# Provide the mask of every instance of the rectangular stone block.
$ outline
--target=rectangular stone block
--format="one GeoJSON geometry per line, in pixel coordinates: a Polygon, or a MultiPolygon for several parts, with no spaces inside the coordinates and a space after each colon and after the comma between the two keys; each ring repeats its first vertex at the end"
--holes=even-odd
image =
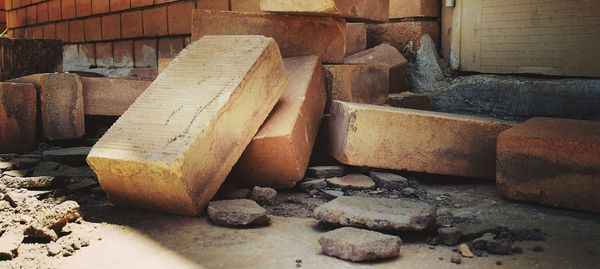
{"type": "Polygon", "coordinates": [[[345,58],[344,62],[348,64],[386,64],[390,67],[389,74],[389,86],[390,92],[401,92],[409,89],[410,87],[409,82],[406,76],[406,67],[408,62],[398,50],[389,44],[382,44],[375,47],[358,53],[345,58]]]}
{"type": "Polygon", "coordinates": [[[296,14],[301,14],[338,17],[358,20],[381,21],[387,21],[389,12],[389,0],[329,0],[325,1],[321,0],[261,0],[260,6],[262,11],[296,14]]]}
{"type": "Polygon", "coordinates": [[[53,74],[47,74],[40,76],[40,104],[42,131],[44,139],[51,140],[77,139],[82,137],[85,133],[84,109],[82,84],[79,76],[75,74],[63,73],[55,73],[53,74]]]}
{"type": "Polygon", "coordinates": [[[389,65],[385,64],[346,64],[342,65],[325,65],[327,84],[327,93],[330,101],[337,100],[356,103],[377,104],[385,104],[389,93],[389,65]]]}
{"type": "Polygon", "coordinates": [[[335,101],[331,109],[328,123],[330,144],[329,153],[339,161],[349,165],[447,175],[491,179],[495,178],[496,138],[499,133],[511,127],[513,123],[490,119],[434,112],[335,101]]]}
{"type": "Polygon", "coordinates": [[[260,36],[208,36],[188,45],[142,94],[98,142],[92,149],[87,159],[88,163],[96,173],[100,182],[110,201],[116,204],[163,212],[193,216],[203,212],[208,202],[212,198],[285,90],[288,85],[285,70],[277,44],[273,39],[260,36]]]}
{"type": "Polygon", "coordinates": [[[307,56],[285,59],[284,62],[289,79],[289,87],[277,104],[232,171],[231,179],[239,185],[248,186],[266,186],[281,189],[290,188],[303,178],[305,173],[320,124],[326,101],[325,81],[320,60],[317,56],[307,56]]]}
{"type": "Polygon", "coordinates": [[[36,126],[37,104],[36,90],[32,84],[24,83],[18,83],[0,82],[0,153],[23,153],[34,149],[36,142],[36,126]]]}
{"type": "Polygon", "coordinates": [[[367,24],[367,38],[369,47],[373,47],[381,44],[388,43],[403,52],[408,47],[408,53],[416,53],[421,45],[421,37],[426,34],[432,37],[435,44],[439,47],[440,24],[436,21],[407,21],[403,22],[390,22],[378,24],[367,24]]]}
{"type": "Polygon", "coordinates": [[[230,0],[231,9],[232,11],[251,12],[261,12],[260,5],[260,0],[230,0]]]}
{"type": "Polygon", "coordinates": [[[346,37],[345,20],[322,17],[294,16],[276,14],[198,10],[193,10],[192,41],[207,35],[262,35],[275,38],[284,57],[291,57],[317,55],[326,63],[341,63],[345,55],[346,37]]]}
{"type": "Polygon", "coordinates": [[[440,0],[390,0],[389,13],[389,19],[409,18],[418,17],[440,17],[440,0]]]}
{"type": "Polygon", "coordinates": [[[501,133],[498,138],[497,184],[502,193],[507,197],[512,199],[536,202],[546,205],[600,213],[600,197],[598,193],[600,186],[600,122],[549,118],[534,118],[501,133]]]}
{"type": "Polygon", "coordinates": [[[24,39],[20,39],[0,38],[0,81],[6,81],[11,79],[38,73],[49,72],[62,72],[63,50],[62,42],[58,40],[24,39]]]}
{"type": "Polygon", "coordinates": [[[118,116],[122,115],[129,107],[152,82],[151,81],[101,78],[89,78],[81,77],[83,91],[84,111],[85,115],[118,116]]]}
{"type": "Polygon", "coordinates": [[[359,52],[366,50],[367,48],[366,25],[363,23],[346,23],[346,56],[352,55],[359,52]]]}

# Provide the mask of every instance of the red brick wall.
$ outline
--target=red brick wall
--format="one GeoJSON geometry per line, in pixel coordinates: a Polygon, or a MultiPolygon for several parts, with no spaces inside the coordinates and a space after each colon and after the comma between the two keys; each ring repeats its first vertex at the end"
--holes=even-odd
{"type": "Polygon", "coordinates": [[[4,31],[6,28],[6,15],[5,4],[5,0],[0,0],[0,31],[4,31]]]}
{"type": "Polygon", "coordinates": [[[195,8],[229,10],[229,0],[5,0],[9,36],[19,38],[60,39],[72,49],[76,47],[79,54],[84,54],[88,58],[84,64],[92,66],[116,67],[137,67],[156,66],[155,60],[160,57],[172,57],[181,50],[189,39],[191,28],[191,10],[195,8]],[[149,49],[153,49],[157,54],[152,57],[149,49]]]}

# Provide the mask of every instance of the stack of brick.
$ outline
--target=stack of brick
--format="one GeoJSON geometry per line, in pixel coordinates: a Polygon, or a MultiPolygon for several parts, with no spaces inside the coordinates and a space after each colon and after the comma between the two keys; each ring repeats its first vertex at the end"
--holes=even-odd
{"type": "MultiPolygon", "coordinates": [[[[6,13],[5,2],[6,0],[0,0],[0,30],[3,31],[6,29],[6,13]]],[[[9,1],[11,1],[12,0],[7,0],[9,1]]]]}

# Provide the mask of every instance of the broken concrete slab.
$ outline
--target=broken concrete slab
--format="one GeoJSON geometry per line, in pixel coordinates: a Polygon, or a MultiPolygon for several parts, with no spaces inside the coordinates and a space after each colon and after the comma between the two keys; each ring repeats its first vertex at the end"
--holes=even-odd
{"type": "Polygon", "coordinates": [[[371,189],[376,186],[375,182],[369,177],[361,174],[350,174],[342,177],[330,178],[326,179],[327,183],[333,187],[345,189],[345,188],[352,189],[371,189]]]}
{"type": "Polygon", "coordinates": [[[425,110],[432,111],[431,99],[428,95],[422,94],[417,94],[409,92],[403,92],[398,94],[390,94],[388,97],[387,104],[394,107],[412,109],[425,110]]]}
{"type": "Polygon", "coordinates": [[[390,173],[380,172],[376,172],[370,171],[369,175],[376,183],[378,187],[393,190],[401,190],[409,186],[409,180],[402,176],[390,173]]]}
{"type": "Polygon", "coordinates": [[[402,92],[411,88],[406,76],[407,65],[408,61],[404,57],[396,48],[388,44],[382,44],[372,48],[349,56],[344,59],[344,62],[348,64],[388,64],[390,69],[389,74],[389,84],[390,92],[402,92]]]}
{"type": "Polygon", "coordinates": [[[262,35],[275,38],[284,57],[290,57],[318,55],[324,63],[341,63],[345,55],[346,32],[344,20],[324,17],[294,16],[277,14],[198,10],[193,10],[192,41],[207,35],[262,35]]]}
{"type": "Polygon", "coordinates": [[[342,196],[315,209],[314,214],[316,218],[322,222],[375,230],[414,231],[418,231],[426,229],[434,223],[436,209],[427,203],[414,201],[396,199],[350,196],[342,196]]]}
{"type": "Polygon", "coordinates": [[[433,39],[435,44],[439,44],[440,24],[436,21],[405,21],[401,22],[391,22],[376,24],[367,24],[367,38],[369,47],[373,47],[384,43],[388,43],[396,48],[400,51],[407,57],[417,51],[421,45],[421,37],[424,35],[430,35],[433,39]]]}
{"type": "Polygon", "coordinates": [[[490,179],[495,178],[496,148],[496,138],[499,133],[512,127],[513,123],[492,119],[434,112],[334,101],[330,114],[329,123],[330,154],[342,163],[350,165],[428,173],[490,179]]]}
{"type": "Polygon", "coordinates": [[[43,137],[48,140],[55,140],[74,139],[81,138],[85,133],[84,111],[83,98],[83,91],[81,81],[78,75],[65,73],[56,73],[52,74],[47,74],[40,76],[40,88],[39,88],[42,131],[43,137]]]}
{"type": "Polygon", "coordinates": [[[233,200],[213,201],[209,203],[207,211],[209,219],[214,223],[219,225],[228,226],[267,225],[271,221],[266,210],[258,205],[255,201],[244,199],[237,200],[233,200]]]}
{"type": "Polygon", "coordinates": [[[0,82],[0,153],[21,153],[32,150],[35,146],[36,142],[36,138],[37,122],[36,118],[37,112],[37,97],[36,90],[32,84],[20,83],[0,82]]]}
{"type": "Polygon", "coordinates": [[[92,149],[87,160],[95,172],[110,201],[117,204],[170,213],[194,216],[203,211],[258,130],[287,87],[287,82],[284,65],[275,40],[259,36],[207,36],[189,45],[149,87],[98,142],[92,149]],[[201,70],[192,66],[205,66],[201,70]]]}
{"type": "Polygon", "coordinates": [[[292,187],[303,178],[308,164],[326,103],[325,80],[319,58],[314,56],[283,59],[289,79],[289,85],[284,94],[252,140],[233,169],[229,178],[238,185],[249,186],[262,186],[283,189],[292,187]]]}
{"type": "Polygon", "coordinates": [[[341,166],[315,166],[311,167],[308,167],[307,171],[306,172],[306,177],[311,178],[319,179],[326,178],[341,177],[345,175],[345,168],[341,166]]]}
{"type": "Polygon", "coordinates": [[[336,257],[345,260],[357,262],[371,261],[376,260],[394,258],[399,256],[402,243],[401,237],[388,235],[382,233],[349,227],[345,227],[328,232],[322,235],[319,241],[323,251],[326,255],[336,257]]]}
{"type": "Polygon", "coordinates": [[[100,78],[81,78],[83,90],[84,109],[85,115],[114,116],[121,116],[137,98],[153,81],[100,78]]]}
{"type": "Polygon", "coordinates": [[[58,240],[58,234],[67,223],[73,222],[81,218],[79,204],[74,201],[66,201],[45,211],[40,218],[35,220],[31,225],[27,227],[25,233],[28,237],[54,241],[58,240]]]}
{"type": "Polygon", "coordinates": [[[0,185],[4,185],[5,187],[14,188],[40,189],[47,188],[54,186],[55,178],[51,176],[29,177],[17,177],[5,176],[0,178],[0,185]]]}
{"type": "Polygon", "coordinates": [[[420,17],[440,17],[440,0],[390,0],[389,15],[389,19],[411,18],[420,17]]]}
{"type": "Polygon", "coordinates": [[[0,237],[0,261],[5,260],[11,260],[16,257],[17,257],[18,253],[17,251],[22,242],[24,238],[23,231],[18,229],[7,229],[0,237]]]}
{"type": "Polygon", "coordinates": [[[597,191],[600,186],[599,174],[600,176],[600,122],[549,118],[534,118],[500,134],[498,140],[497,185],[504,195],[508,198],[536,202],[551,206],[555,206],[600,213],[600,200],[597,191]]]}
{"type": "Polygon", "coordinates": [[[71,148],[65,148],[53,150],[44,151],[42,155],[43,160],[48,161],[77,166],[80,165],[85,165],[86,163],[85,161],[92,147],[73,147],[71,148]]]}
{"type": "Polygon", "coordinates": [[[322,1],[290,0],[261,0],[260,6],[262,11],[280,13],[314,15],[319,16],[338,17],[357,20],[382,21],[387,21],[389,12],[389,0],[342,0],[322,1]]]}
{"type": "Polygon", "coordinates": [[[352,55],[367,49],[367,45],[366,26],[364,23],[346,23],[346,56],[352,55]]]}
{"type": "Polygon", "coordinates": [[[389,92],[389,66],[386,64],[344,64],[342,65],[325,65],[327,84],[327,92],[329,102],[336,100],[358,103],[377,104],[384,104],[387,100],[389,92]]]}

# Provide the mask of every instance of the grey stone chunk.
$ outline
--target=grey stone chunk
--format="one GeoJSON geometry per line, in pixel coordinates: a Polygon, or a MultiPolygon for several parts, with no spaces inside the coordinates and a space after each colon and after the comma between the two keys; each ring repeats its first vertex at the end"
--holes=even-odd
{"type": "Polygon", "coordinates": [[[75,166],[84,165],[86,164],[86,159],[91,149],[90,147],[75,147],[73,148],[66,148],[54,150],[44,151],[42,157],[46,161],[52,161],[75,166]]]}
{"type": "Polygon", "coordinates": [[[454,246],[458,244],[462,235],[461,231],[458,228],[454,227],[451,227],[447,228],[442,228],[438,229],[438,236],[445,245],[450,246],[454,246]]]}
{"type": "Polygon", "coordinates": [[[10,260],[14,258],[18,255],[17,250],[23,241],[24,237],[23,231],[18,229],[12,229],[4,232],[0,238],[0,260],[10,260]]]}
{"type": "Polygon", "coordinates": [[[337,257],[344,260],[358,262],[392,258],[399,256],[402,240],[398,237],[361,229],[345,227],[326,233],[318,240],[324,253],[329,256],[337,257]]]}
{"type": "Polygon", "coordinates": [[[494,239],[492,240],[487,241],[487,251],[492,254],[506,255],[511,253],[512,246],[513,242],[507,239],[494,239]]]}
{"type": "Polygon", "coordinates": [[[322,222],[377,230],[417,231],[425,229],[434,223],[436,213],[436,209],[427,203],[396,199],[378,198],[351,196],[342,196],[315,209],[315,217],[322,222]]]}
{"type": "Polygon", "coordinates": [[[374,181],[370,177],[360,174],[351,174],[341,177],[331,178],[325,179],[330,186],[338,188],[363,189],[371,189],[376,186],[374,181]]]}
{"type": "Polygon", "coordinates": [[[250,199],[262,205],[270,205],[275,203],[277,192],[276,190],[272,188],[254,187],[249,196],[249,200],[250,199]]]}
{"type": "Polygon", "coordinates": [[[319,179],[322,178],[326,178],[341,177],[345,175],[345,171],[344,167],[338,166],[317,166],[313,167],[309,167],[306,172],[306,177],[319,179]]]}
{"type": "Polygon", "coordinates": [[[409,186],[409,180],[399,175],[389,173],[379,172],[369,172],[369,176],[376,182],[379,187],[394,190],[401,190],[409,186]]]}
{"type": "Polygon", "coordinates": [[[321,190],[320,193],[321,197],[327,200],[331,200],[335,199],[344,195],[345,194],[341,191],[335,190],[321,190]]]}
{"type": "Polygon", "coordinates": [[[232,200],[214,201],[210,202],[207,211],[209,219],[214,223],[219,225],[228,226],[264,225],[269,223],[270,219],[265,209],[261,207],[254,201],[246,199],[240,199],[236,200],[232,200]]]}

